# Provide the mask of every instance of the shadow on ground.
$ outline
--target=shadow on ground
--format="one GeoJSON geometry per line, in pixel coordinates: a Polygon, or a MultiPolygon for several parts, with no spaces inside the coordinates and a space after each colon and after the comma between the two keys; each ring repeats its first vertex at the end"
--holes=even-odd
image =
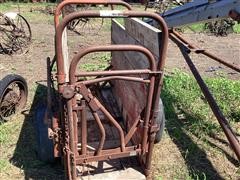
{"type": "MultiPolygon", "coordinates": [[[[42,162],[37,159],[36,147],[36,142],[34,128],[34,115],[36,111],[36,105],[40,102],[45,100],[46,97],[47,87],[41,84],[38,84],[32,105],[29,112],[25,114],[25,118],[18,141],[16,147],[13,157],[11,159],[11,163],[18,167],[24,171],[25,179],[64,179],[64,173],[62,167],[59,163],[49,164],[42,162]]],[[[178,147],[181,154],[184,159],[189,171],[189,176],[195,179],[217,179],[219,180],[224,179],[217,171],[213,166],[211,162],[208,158],[204,150],[196,144],[190,136],[186,133],[187,129],[186,124],[178,120],[177,114],[175,113],[175,109],[173,105],[177,101],[170,94],[170,93],[165,90],[162,93],[162,97],[165,107],[166,118],[167,120],[166,125],[166,129],[168,133],[173,141],[178,147]]],[[[194,117],[186,113],[187,119],[198,121],[198,117],[194,117]]],[[[226,156],[232,162],[236,162],[232,157],[225,152],[226,156]]],[[[221,148],[214,144],[213,144],[211,145],[221,148]]]]}
{"type": "MultiPolygon", "coordinates": [[[[225,178],[221,176],[212,164],[208,158],[206,152],[200,147],[198,145],[188,133],[188,124],[187,124],[180,120],[178,118],[174,104],[177,104],[177,100],[166,90],[166,87],[162,92],[161,96],[165,107],[165,112],[167,121],[166,122],[166,130],[172,140],[177,146],[184,160],[188,170],[189,176],[193,179],[211,179],[215,180],[216,179],[220,180],[225,178]]],[[[193,121],[201,121],[203,120],[188,114],[184,113],[186,117],[186,121],[190,121],[190,123],[193,121]]]]}
{"type": "Polygon", "coordinates": [[[29,112],[24,112],[25,116],[25,118],[20,134],[13,157],[10,159],[11,163],[24,171],[25,178],[26,180],[31,179],[52,179],[64,179],[64,173],[60,163],[49,164],[39,161],[37,157],[37,148],[35,135],[34,122],[34,118],[37,104],[45,100],[46,96],[47,89],[45,85],[39,84],[37,84],[37,86],[31,108],[30,108],[29,112]]]}

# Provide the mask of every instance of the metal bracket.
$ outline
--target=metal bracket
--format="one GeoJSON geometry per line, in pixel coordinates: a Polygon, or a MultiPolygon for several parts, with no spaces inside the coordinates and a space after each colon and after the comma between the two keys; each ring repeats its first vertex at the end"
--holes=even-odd
{"type": "Polygon", "coordinates": [[[95,112],[100,109],[100,108],[96,100],[96,99],[92,94],[87,88],[84,84],[80,84],[79,88],[80,92],[85,100],[86,100],[92,110],[95,112]]]}

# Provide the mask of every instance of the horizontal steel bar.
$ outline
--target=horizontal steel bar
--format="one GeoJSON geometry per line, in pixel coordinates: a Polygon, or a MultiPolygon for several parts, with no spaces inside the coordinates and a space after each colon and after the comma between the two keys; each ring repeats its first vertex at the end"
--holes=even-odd
{"type": "Polygon", "coordinates": [[[97,78],[97,79],[82,81],[76,83],[75,85],[83,84],[87,85],[100,82],[104,81],[115,80],[122,80],[131,81],[145,83],[150,83],[150,80],[145,80],[142,78],[133,77],[117,76],[108,76],[110,77],[97,78]]]}
{"type": "Polygon", "coordinates": [[[203,50],[190,43],[183,37],[177,32],[173,30],[171,34],[170,32],[170,38],[174,38],[173,35],[177,37],[177,40],[176,38],[174,39],[180,43],[184,43],[186,47],[187,47],[191,50],[192,49],[197,51],[192,51],[198,54],[202,54],[228,67],[238,72],[240,72],[240,67],[233,64],[229,63],[213,54],[205,50],[203,50]],[[202,50],[199,50],[200,49],[202,50]]]}
{"type": "Polygon", "coordinates": [[[74,4],[91,4],[100,5],[98,4],[103,5],[120,5],[125,7],[129,10],[132,10],[131,6],[127,3],[123,1],[119,0],[113,0],[115,1],[109,0],[90,0],[92,1],[86,0],[68,0],[66,1],[67,0],[63,1],[58,5],[56,9],[54,18],[55,28],[56,28],[59,23],[59,17],[61,13],[63,8],[67,5],[74,4]]]}
{"type": "Polygon", "coordinates": [[[141,153],[141,149],[139,148],[136,149],[136,146],[132,146],[130,147],[126,147],[126,150],[123,152],[121,152],[120,148],[114,149],[102,150],[102,151],[101,155],[98,156],[94,155],[94,152],[88,152],[90,153],[86,156],[81,156],[81,155],[76,157],[76,164],[88,163],[89,162],[100,161],[108,159],[108,160],[113,159],[115,159],[125,157],[137,156],[138,155],[141,153]]]}
{"type": "Polygon", "coordinates": [[[98,71],[86,72],[82,72],[78,74],[74,75],[77,77],[86,76],[98,76],[115,75],[136,75],[140,74],[138,75],[145,74],[150,74],[152,71],[148,69],[142,69],[140,70],[119,70],[103,71],[98,71]]]}

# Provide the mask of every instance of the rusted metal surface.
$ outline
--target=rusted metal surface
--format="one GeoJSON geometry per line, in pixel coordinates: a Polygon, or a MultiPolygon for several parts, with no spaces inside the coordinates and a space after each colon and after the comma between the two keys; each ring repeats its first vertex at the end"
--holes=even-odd
{"type": "Polygon", "coordinates": [[[99,76],[114,75],[134,75],[139,74],[137,75],[144,74],[150,74],[151,72],[151,71],[147,69],[146,70],[142,70],[142,69],[140,70],[131,70],[130,72],[127,70],[111,71],[105,71],[89,72],[82,72],[75,75],[76,77],[87,76],[99,76]]]}
{"type": "MultiPolygon", "coordinates": [[[[170,34],[171,39],[178,45],[184,58],[195,78],[205,97],[213,112],[224,132],[226,136],[238,159],[240,160],[240,144],[228,121],[224,116],[216,102],[214,98],[210,92],[207,86],[203,80],[194,64],[189,56],[191,52],[191,47],[195,47],[192,44],[190,48],[188,45],[190,44],[183,42],[182,43],[183,37],[179,38],[180,36],[178,33],[176,37],[174,32],[173,34],[170,34]]],[[[233,67],[232,67],[232,69],[237,69],[233,67]]]]}
{"type": "Polygon", "coordinates": [[[59,22],[59,18],[61,14],[62,10],[66,5],[77,4],[86,4],[103,5],[111,5],[111,6],[113,10],[113,5],[121,5],[125,7],[129,10],[132,10],[131,6],[127,3],[123,1],[119,0],[113,0],[115,1],[109,0],[90,0],[92,1],[86,0],[64,0],[66,1],[62,1],[57,7],[57,9],[56,9],[54,18],[55,28],[58,26],[59,22]]]}
{"type": "MultiPolygon", "coordinates": [[[[163,83],[163,72],[165,63],[168,40],[168,29],[163,19],[158,15],[154,13],[132,11],[130,6],[125,2],[117,0],[68,0],[63,2],[56,8],[56,13],[54,18],[56,31],[56,50],[57,78],[60,108],[59,110],[60,122],[53,123],[56,128],[62,127],[62,138],[59,146],[56,146],[55,151],[59,155],[59,149],[61,148],[68,179],[77,179],[77,166],[80,165],[86,166],[89,162],[101,161],[133,156],[138,156],[146,176],[148,177],[150,173],[153,149],[156,133],[159,129],[156,120],[159,109],[159,101],[161,90],[163,83]],[[161,42],[159,46],[154,48],[154,53],[147,48],[137,45],[120,45],[92,46],[81,49],[73,58],[71,62],[69,72],[64,69],[65,61],[63,56],[62,37],[63,32],[68,23],[75,19],[82,18],[129,18],[131,17],[146,17],[151,18],[158,22],[161,28],[161,37],[157,35],[161,42]],[[131,122],[128,130],[119,120],[115,114],[111,112],[109,106],[100,94],[102,89],[109,83],[112,89],[111,83],[115,81],[133,83],[139,91],[142,91],[144,101],[142,111],[133,112],[135,116],[128,116],[126,119],[131,122]],[[112,69],[110,68],[105,71],[93,72],[76,72],[79,63],[81,63],[81,58],[90,53],[105,52],[136,52],[144,56],[147,61],[147,66],[143,68],[130,69],[112,69]],[[126,7],[129,11],[93,11],[75,12],[65,16],[61,22],[59,21],[60,14],[64,6],[70,4],[92,4],[115,5],[121,5],[126,7]],[[89,132],[90,126],[87,113],[92,113],[92,118],[98,130],[98,134],[97,141],[89,141],[93,135],[89,132]],[[114,129],[115,145],[107,145],[109,141],[106,139],[109,135],[109,125],[114,129]],[[132,141],[134,136],[140,130],[141,134],[140,141],[136,142],[132,141]],[[64,78],[69,75],[69,81],[64,78]],[[81,80],[82,77],[88,80],[81,80]],[[91,77],[91,79],[86,78],[91,77]]],[[[188,55],[191,52],[202,54],[235,70],[240,73],[240,67],[229,63],[223,60],[207,51],[198,48],[188,42],[176,32],[172,31],[171,38],[178,44],[185,59],[203,92],[209,104],[225,133],[238,158],[240,159],[240,147],[239,142],[208,89],[188,55]]],[[[139,100],[132,96],[136,99],[122,99],[131,106],[134,110],[140,107],[135,107],[139,100]]],[[[133,95],[135,91],[131,92],[129,88],[129,96],[133,95]]],[[[238,18],[238,16],[232,12],[232,16],[238,18]]],[[[126,93],[125,91],[119,90],[119,92],[126,93]]],[[[120,99],[124,96],[120,93],[120,99]]],[[[52,65],[48,64],[51,70],[52,65]]]]}
{"type": "Polygon", "coordinates": [[[233,64],[229,63],[226,61],[218,57],[210,52],[209,52],[206,50],[204,50],[190,43],[177,32],[174,30],[172,30],[172,34],[178,38],[179,42],[185,43],[184,44],[188,47],[189,51],[190,51],[194,52],[198,54],[202,54],[226,66],[238,72],[240,72],[240,67],[233,64]]]}
{"type": "Polygon", "coordinates": [[[239,23],[240,19],[240,13],[235,10],[231,10],[229,13],[229,16],[236,21],[238,21],[239,23]]]}
{"type": "MultiPolygon", "coordinates": [[[[153,56],[149,50],[141,46],[133,45],[107,45],[105,46],[92,46],[84,49],[75,55],[71,62],[69,71],[70,83],[71,84],[73,84],[75,81],[75,74],[77,66],[77,65],[82,57],[89,53],[95,52],[114,51],[129,51],[142,52],[148,59],[150,66],[150,70],[146,69],[140,70],[133,70],[129,71],[125,70],[121,71],[122,70],[116,71],[117,70],[105,72],[91,72],[87,73],[87,76],[89,74],[91,76],[96,73],[99,75],[97,76],[108,75],[118,75],[131,74],[135,74],[139,73],[140,74],[154,72],[156,71],[156,65],[157,67],[155,60],[153,56]]],[[[78,77],[82,75],[81,74],[86,75],[86,72],[85,74],[81,73],[77,75],[78,77]]]]}
{"type": "MultiPolygon", "coordinates": [[[[83,110],[81,112],[81,126],[82,130],[81,133],[82,137],[81,142],[81,153],[82,155],[86,155],[87,153],[87,146],[86,148],[87,142],[87,123],[86,114],[86,110],[87,109],[83,108],[83,110]]],[[[81,104],[84,108],[85,107],[86,107],[86,103],[83,99],[81,102],[81,104]]]]}
{"type": "Polygon", "coordinates": [[[93,4],[120,5],[125,6],[129,11],[132,8],[126,3],[122,1],[118,1],[103,0],[99,1],[95,0],[90,1],[82,0],[68,0],[63,2],[57,7],[55,16],[56,40],[56,53],[57,73],[58,91],[60,95],[61,106],[64,111],[61,115],[60,121],[62,121],[63,135],[65,139],[62,148],[64,153],[65,167],[69,179],[76,179],[77,172],[75,167],[79,164],[85,164],[89,162],[106,160],[132,156],[139,156],[145,172],[149,175],[152,148],[153,144],[149,145],[152,141],[150,140],[156,136],[152,134],[151,127],[155,122],[152,112],[154,112],[159,99],[160,93],[153,94],[161,90],[161,84],[163,76],[163,70],[165,62],[168,39],[168,29],[163,19],[157,14],[148,12],[126,11],[88,11],[72,13],[66,16],[59,23],[59,17],[62,9],[65,5],[72,4],[93,4]],[[65,64],[63,55],[62,36],[64,30],[68,23],[77,18],[128,18],[130,17],[149,17],[159,22],[162,32],[162,42],[159,48],[160,57],[156,60],[153,54],[146,48],[136,45],[117,45],[93,46],[82,49],[74,57],[71,62],[69,72],[65,72],[64,66],[65,64]],[[97,86],[98,88],[103,87],[112,80],[119,81],[129,81],[140,84],[146,85],[146,106],[143,115],[143,119],[137,118],[132,121],[134,122],[129,131],[126,131],[115,116],[110,112],[108,106],[97,96],[99,89],[95,90],[93,87],[97,86]],[[145,56],[149,65],[146,69],[111,70],[96,72],[81,72],[77,74],[76,70],[78,63],[81,63],[81,58],[87,54],[95,52],[101,52],[104,51],[129,51],[138,52],[145,56]],[[90,110],[99,130],[100,134],[97,147],[93,149],[89,146],[89,127],[86,113],[90,110]],[[108,132],[99,113],[100,112],[105,115],[105,120],[115,129],[118,140],[118,146],[108,148],[104,147],[108,132]],[[139,128],[142,128],[142,141],[136,144],[131,144],[130,140],[139,128]],[[92,77],[96,79],[78,80],[82,77],[92,77]],[[69,82],[64,78],[69,74],[69,82]],[[139,75],[144,75],[144,77],[139,77],[139,75]]]}
{"type": "Polygon", "coordinates": [[[9,120],[10,117],[20,110],[25,107],[27,101],[28,91],[27,84],[24,78],[18,75],[14,74],[10,74],[1,79],[0,80],[0,123],[9,120]]]}
{"type": "MultiPolygon", "coordinates": [[[[99,12],[101,11],[87,11],[83,12],[76,12],[69,15],[64,18],[62,22],[58,26],[56,30],[56,45],[57,65],[57,73],[58,81],[60,86],[59,87],[60,92],[62,91],[61,84],[63,84],[65,75],[64,72],[64,65],[62,53],[62,33],[67,24],[72,20],[78,18],[82,17],[97,18],[101,17],[102,19],[103,15],[99,12]]],[[[113,18],[114,16],[115,18],[120,17],[147,17],[155,19],[156,21],[160,23],[160,27],[163,29],[162,43],[165,44],[160,47],[160,53],[161,55],[159,59],[159,63],[158,66],[159,70],[163,70],[164,64],[165,64],[166,52],[167,47],[165,45],[168,41],[168,32],[166,24],[165,24],[163,19],[158,15],[154,13],[146,12],[126,11],[122,11],[115,14],[107,14],[103,17],[113,18]]]]}

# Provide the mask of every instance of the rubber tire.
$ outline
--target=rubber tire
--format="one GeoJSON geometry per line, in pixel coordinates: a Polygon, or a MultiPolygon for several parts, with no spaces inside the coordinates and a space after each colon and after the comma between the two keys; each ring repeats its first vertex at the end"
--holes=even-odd
{"type": "Polygon", "coordinates": [[[164,106],[162,101],[160,97],[159,104],[159,111],[156,121],[157,124],[159,124],[159,128],[160,127],[156,134],[155,139],[155,143],[159,143],[160,142],[162,138],[165,125],[166,120],[164,110],[164,106]]]}
{"type": "Polygon", "coordinates": [[[37,155],[38,159],[42,161],[47,163],[51,163],[54,162],[55,158],[54,157],[54,151],[53,140],[49,139],[48,136],[48,125],[44,123],[45,111],[46,113],[47,108],[45,104],[41,104],[37,106],[35,114],[35,119],[34,124],[36,132],[37,148],[37,155]]]}
{"type": "MultiPolygon", "coordinates": [[[[28,87],[26,81],[22,76],[14,74],[10,74],[6,76],[1,80],[0,81],[0,105],[1,105],[3,97],[5,94],[6,89],[13,83],[16,82],[20,85],[23,92],[24,92],[24,96],[26,97],[25,101],[21,102],[21,103],[18,108],[17,110],[18,112],[20,108],[21,109],[25,107],[27,101],[28,91],[28,87]]],[[[4,120],[7,120],[5,117],[4,120]]],[[[9,117],[11,117],[10,115],[9,117]]],[[[1,120],[1,116],[0,118],[1,120]]]]}

